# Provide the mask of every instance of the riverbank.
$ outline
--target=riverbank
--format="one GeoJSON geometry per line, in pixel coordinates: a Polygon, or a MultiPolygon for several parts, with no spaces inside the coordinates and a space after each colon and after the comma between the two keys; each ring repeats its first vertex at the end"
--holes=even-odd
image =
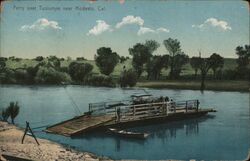
{"type": "Polygon", "coordinates": [[[38,142],[41,144],[38,146],[35,141],[32,137],[27,135],[24,140],[24,144],[21,144],[21,140],[23,135],[23,130],[5,122],[0,121],[0,160],[5,160],[5,158],[1,155],[7,155],[14,156],[27,159],[30,160],[36,160],[40,161],[47,160],[47,161],[51,160],[55,161],[56,160],[71,160],[78,161],[82,160],[91,161],[106,161],[111,160],[111,159],[103,157],[99,157],[93,154],[86,152],[79,152],[69,148],[66,148],[61,145],[45,139],[39,139],[38,137],[38,142]]]}
{"type": "MultiPolygon", "coordinates": [[[[169,80],[165,81],[143,81],[137,82],[136,86],[138,87],[153,88],[160,88],[179,89],[199,90],[200,90],[200,81],[178,80],[169,80]]],[[[205,90],[224,91],[237,91],[248,92],[250,88],[250,84],[249,81],[239,81],[223,80],[221,81],[217,80],[219,81],[206,81],[206,86],[205,90]]]]}

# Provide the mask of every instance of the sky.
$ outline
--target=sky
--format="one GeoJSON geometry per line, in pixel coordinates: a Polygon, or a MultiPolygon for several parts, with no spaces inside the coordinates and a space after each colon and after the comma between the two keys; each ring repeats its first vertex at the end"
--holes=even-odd
{"type": "Polygon", "coordinates": [[[84,57],[88,59],[93,59],[97,49],[101,47],[109,47],[115,52],[122,56],[129,56],[128,49],[133,47],[137,43],[143,43],[147,40],[155,40],[160,43],[160,47],[153,53],[157,55],[169,54],[162,42],[168,38],[179,39],[182,51],[191,57],[198,56],[199,50],[203,57],[208,57],[213,53],[217,53],[224,57],[233,58],[238,57],[235,53],[235,48],[240,45],[249,44],[249,6],[247,2],[238,0],[210,1],[186,1],[154,0],[156,1],[142,0],[138,1],[134,0],[92,0],[90,1],[78,0],[13,0],[3,2],[0,15],[0,56],[7,57],[13,56],[24,58],[33,58],[37,56],[44,56],[55,55],[59,57],[84,57]]]}

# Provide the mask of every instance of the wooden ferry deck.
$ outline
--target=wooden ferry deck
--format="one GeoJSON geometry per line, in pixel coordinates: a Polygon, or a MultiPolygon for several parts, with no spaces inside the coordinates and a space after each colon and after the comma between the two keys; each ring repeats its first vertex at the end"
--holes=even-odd
{"type": "Polygon", "coordinates": [[[120,128],[134,127],[143,125],[154,124],[162,123],[167,121],[180,120],[188,118],[197,117],[207,114],[209,112],[217,112],[211,108],[207,109],[199,108],[199,104],[197,100],[191,100],[189,101],[184,101],[176,103],[173,109],[167,102],[148,103],[144,104],[128,105],[124,105],[119,103],[114,106],[111,106],[106,103],[90,104],[89,111],[88,113],[68,120],[62,122],[49,127],[44,131],[57,134],[68,136],[76,135],[82,133],[92,130],[99,130],[106,129],[111,127],[120,128]],[[118,114],[118,108],[119,110],[119,117],[118,114]]]}
{"type": "Polygon", "coordinates": [[[44,131],[51,133],[60,134],[66,136],[68,136],[75,135],[84,131],[85,132],[92,129],[102,126],[103,124],[113,120],[114,119],[112,116],[108,115],[95,116],[87,115],[81,115],[83,116],[76,117],[72,119],[64,121],[55,125],[49,127],[44,131]]]}

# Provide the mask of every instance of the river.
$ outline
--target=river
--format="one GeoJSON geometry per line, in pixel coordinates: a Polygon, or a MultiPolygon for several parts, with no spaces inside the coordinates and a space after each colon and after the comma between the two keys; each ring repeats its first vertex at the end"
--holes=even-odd
{"type": "Polygon", "coordinates": [[[235,92],[228,92],[206,91],[202,93],[200,91],[190,90],[149,89],[135,88],[126,89],[98,87],[70,86],[65,87],[59,86],[30,86],[8,85],[2,85],[0,88],[0,108],[6,107],[10,101],[18,101],[20,108],[20,112],[15,121],[18,126],[25,127],[25,121],[29,121],[32,128],[46,125],[50,125],[75,116],[78,114],[77,109],[74,104],[83,112],[88,111],[88,103],[107,101],[128,100],[132,94],[145,94],[145,91],[155,96],[168,96],[178,100],[200,99],[200,107],[214,107],[219,112],[198,118],[172,122],[163,124],[140,127],[131,130],[147,132],[151,134],[146,140],[140,140],[126,139],[103,133],[96,133],[86,134],[72,138],[51,134],[43,133],[40,128],[34,130],[36,135],[42,138],[46,138],[81,151],[88,151],[103,156],[108,156],[114,159],[175,159],[186,160],[191,159],[204,160],[241,160],[246,158],[250,144],[250,126],[249,93],[235,92]]]}

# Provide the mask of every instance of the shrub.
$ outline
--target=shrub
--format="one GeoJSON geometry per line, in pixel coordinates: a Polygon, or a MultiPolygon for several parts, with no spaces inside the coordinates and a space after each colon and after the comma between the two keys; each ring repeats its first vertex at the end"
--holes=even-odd
{"type": "Polygon", "coordinates": [[[44,57],[40,56],[38,56],[33,60],[39,61],[39,62],[44,60],[44,57]]]}
{"type": "Polygon", "coordinates": [[[96,86],[102,86],[111,87],[115,86],[115,84],[110,76],[98,75],[93,75],[89,77],[88,77],[85,82],[87,83],[85,84],[96,86]]]}
{"type": "Polygon", "coordinates": [[[55,70],[54,68],[50,67],[40,67],[36,75],[35,80],[37,83],[46,84],[62,84],[60,83],[64,82],[68,83],[72,81],[71,80],[70,76],[66,73],[60,72],[55,70]]]}
{"type": "Polygon", "coordinates": [[[129,71],[124,70],[126,71],[122,72],[120,79],[120,86],[123,87],[128,87],[126,86],[132,87],[136,85],[137,81],[137,73],[131,69],[127,70],[129,71]]]}
{"type": "Polygon", "coordinates": [[[7,110],[7,115],[8,113],[11,118],[11,121],[14,125],[14,120],[19,113],[19,110],[20,108],[17,102],[16,103],[12,102],[11,101],[9,107],[8,105],[6,112],[7,110]]]}
{"type": "Polygon", "coordinates": [[[93,66],[91,64],[87,63],[80,63],[73,61],[75,62],[70,63],[70,64],[68,68],[69,73],[72,79],[76,81],[81,82],[85,80],[86,76],[90,74],[93,69],[93,66]]]}

